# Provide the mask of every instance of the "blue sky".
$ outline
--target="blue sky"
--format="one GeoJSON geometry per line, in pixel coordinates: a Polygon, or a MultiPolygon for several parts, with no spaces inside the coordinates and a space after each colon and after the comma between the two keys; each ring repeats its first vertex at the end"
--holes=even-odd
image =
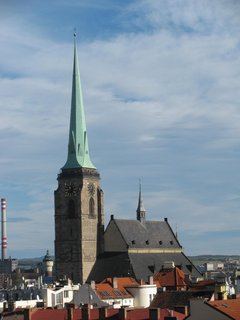
{"type": "Polygon", "coordinates": [[[154,220],[168,217],[173,230],[178,229],[179,239],[188,255],[203,254],[239,254],[240,228],[240,55],[240,2],[232,0],[148,0],[142,1],[104,0],[12,1],[0,1],[0,108],[1,112],[0,131],[0,197],[7,198],[8,232],[8,254],[17,257],[32,257],[45,254],[48,248],[53,255],[54,247],[54,222],[53,193],[57,186],[57,173],[66,161],[71,92],[71,83],[73,56],[73,28],[77,29],[78,49],[91,158],[101,174],[105,200],[105,225],[109,220],[110,213],[119,218],[135,218],[138,195],[138,182],[141,177],[145,208],[148,218],[154,220]]]}

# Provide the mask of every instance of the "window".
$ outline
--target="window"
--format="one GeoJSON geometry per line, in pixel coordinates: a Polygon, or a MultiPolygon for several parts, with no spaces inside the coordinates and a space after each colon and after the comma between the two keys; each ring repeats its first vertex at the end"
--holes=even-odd
{"type": "Polygon", "coordinates": [[[89,201],[89,216],[91,217],[95,217],[95,206],[94,199],[91,197],[89,201]]]}
{"type": "Polygon", "coordinates": [[[68,298],[69,296],[69,292],[68,291],[64,291],[64,298],[68,298]]]}
{"type": "Polygon", "coordinates": [[[100,291],[100,294],[104,297],[110,297],[110,294],[106,291],[100,291]]]}
{"type": "Polygon", "coordinates": [[[101,216],[102,212],[102,193],[100,188],[98,188],[97,191],[97,212],[99,217],[101,216]]]}
{"type": "Polygon", "coordinates": [[[62,292],[58,293],[56,295],[56,304],[62,304],[63,302],[62,296],[62,292]]]}
{"type": "Polygon", "coordinates": [[[113,293],[117,296],[121,296],[121,292],[117,290],[113,290],[113,293]]]}
{"type": "Polygon", "coordinates": [[[68,205],[68,215],[69,219],[71,219],[75,218],[75,207],[74,200],[70,199],[72,200],[69,200],[68,205]]]}

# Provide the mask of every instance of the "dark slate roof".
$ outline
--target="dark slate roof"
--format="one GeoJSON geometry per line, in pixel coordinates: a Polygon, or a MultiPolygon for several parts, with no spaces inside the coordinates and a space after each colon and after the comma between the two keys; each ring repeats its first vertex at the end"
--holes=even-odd
{"type": "Polygon", "coordinates": [[[186,256],[182,253],[143,253],[139,254],[131,253],[129,255],[132,267],[134,271],[136,279],[142,279],[147,280],[148,276],[154,275],[157,272],[163,268],[164,262],[169,261],[173,261],[177,267],[182,270],[186,274],[190,274],[194,277],[200,277],[201,275],[196,268],[186,256]]]}
{"type": "Polygon", "coordinates": [[[108,306],[108,304],[104,302],[100,299],[96,293],[91,287],[89,284],[83,284],[79,289],[77,293],[74,294],[74,298],[73,300],[75,305],[81,306],[79,305],[90,304],[95,306],[93,307],[97,307],[99,308],[108,306]]]}
{"type": "Polygon", "coordinates": [[[113,220],[129,248],[182,248],[166,219],[163,221],[149,221],[141,222],[137,220],[132,220],[114,219],[110,221],[111,224],[113,220]]]}
{"type": "Polygon", "coordinates": [[[129,257],[127,252],[122,253],[117,252],[115,253],[105,253],[98,257],[88,278],[88,281],[93,280],[97,282],[99,282],[105,279],[105,278],[114,277],[128,277],[130,276],[135,277],[134,273],[132,269],[129,257]]]}
{"type": "Polygon", "coordinates": [[[200,291],[200,292],[196,291],[192,292],[192,291],[164,291],[162,292],[158,292],[151,303],[150,308],[165,308],[174,309],[174,306],[189,306],[190,304],[190,299],[202,297],[200,298],[209,299],[211,298],[213,293],[212,291],[208,291],[204,292],[200,291]]]}
{"type": "Polygon", "coordinates": [[[201,275],[194,265],[191,262],[182,252],[173,252],[176,251],[181,251],[181,246],[166,219],[163,221],[149,221],[141,222],[137,220],[125,220],[112,218],[105,232],[106,234],[113,224],[115,224],[127,246],[126,252],[106,252],[99,256],[89,276],[88,280],[94,280],[98,282],[109,277],[133,277],[138,280],[142,279],[147,281],[149,276],[152,276],[161,269],[166,261],[172,261],[186,274],[195,277],[200,277],[201,275]],[[150,249],[148,253],[133,252],[135,248],[148,252],[145,249],[150,249]],[[172,248],[173,253],[165,253],[161,252],[161,249],[167,249],[169,252],[172,248]],[[151,252],[151,249],[160,249],[159,252],[151,252]]]}
{"type": "Polygon", "coordinates": [[[161,269],[162,269],[164,262],[169,261],[174,261],[175,265],[181,269],[186,274],[190,274],[194,277],[200,277],[201,275],[194,265],[191,262],[182,252],[180,253],[130,253],[126,252],[122,253],[114,252],[112,253],[105,253],[98,258],[89,276],[89,280],[94,280],[98,282],[108,277],[125,277],[132,276],[138,280],[143,279],[144,281],[148,281],[148,277],[153,275],[161,269]]]}

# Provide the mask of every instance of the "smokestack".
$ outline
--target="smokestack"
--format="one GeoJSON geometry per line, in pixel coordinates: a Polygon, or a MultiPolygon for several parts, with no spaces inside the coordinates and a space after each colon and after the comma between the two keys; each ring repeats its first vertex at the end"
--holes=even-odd
{"type": "Polygon", "coordinates": [[[7,258],[7,240],[6,223],[6,201],[3,197],[1,200],[1,204],[2,222],[2,260],[8,259],[7,258]]]}

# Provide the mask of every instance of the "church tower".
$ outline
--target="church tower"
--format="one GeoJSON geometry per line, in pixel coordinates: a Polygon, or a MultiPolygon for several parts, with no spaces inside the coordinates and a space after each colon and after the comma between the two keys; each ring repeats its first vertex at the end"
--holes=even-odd
{"type": "Polygon", "coordinates": [[[56,277],[60,279],[65,276],[73,280],[74,283],[84,283],[86,280],[95,262],[97,257],[103,250],[104,215],[103,208],[103,193],[100,186],[100,175],[90,159],[85,118],[83,101],[81,87],[76,44],[76,35],[74,35],[74,59],[73,68],[72,91],[71,110],[69,134],[68,151],[67,161],[61,169],[57,179],[58,181],[58,187],[54,194],[55,198],[55,263],[56,277]]]}

